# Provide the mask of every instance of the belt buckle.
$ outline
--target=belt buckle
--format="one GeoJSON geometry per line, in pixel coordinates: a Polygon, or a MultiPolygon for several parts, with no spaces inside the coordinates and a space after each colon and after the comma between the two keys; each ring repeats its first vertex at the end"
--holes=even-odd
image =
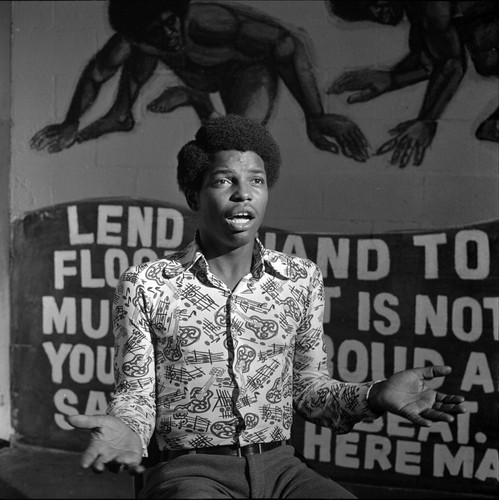
{"type": "Polygon", "coordinates": [[[261,443],[253,443],[255,444],[248,445],[243,447],[239,446],[236,448],[237,452],[237,456],[240,457],[246,456],[246,454],[250,455],[251,454],[260,454],[264,451],[261,443]],[[245,454],[243,450],[245,449],[249,450],[247,451],[249,452],[245,454]],[[253,451],[253,447],[257,447],[257,450],[253,451]]]}

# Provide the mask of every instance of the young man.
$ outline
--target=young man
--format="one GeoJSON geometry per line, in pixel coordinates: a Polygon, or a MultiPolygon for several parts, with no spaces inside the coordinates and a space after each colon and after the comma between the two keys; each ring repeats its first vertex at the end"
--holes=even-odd
{"type": "Polygon", "coordinates": [[[114,305],[115,361],[116,390],[106,415],[67,417],[74,427],[94,429],[92,439],[81,460],[82,467],[100,471],[119,463],[132,473],[142,473],[141,459],[151,438],[157,441],[163,460],[149,472],[144,495],[153,498],[249,498],[354,498],[350,493],[331,480],[310,469],[297,458],[289,441],[293,409],[305,418],[344,434],[359,421],[377,417],[387,410],[407,418],[417,425],[430,425],[431,421],[452,422],[454,414],[465,412],[462,397],[442,394],[429,388],[424,381],[451,373],[450,367],[430,367],[405,370],[377,383],[344,383],[329,378],[322,326],[324,299],[322,275],[317,265],[309,260],[266,249],[256,237],[265,213],[269,192],[279,176],[280,150],[262,124],[233,114],[207,121],[178,154],[178,182],[190,208],[198,215],[198,229],[192,242],[185,249],[156,261],[132,267],[123,274],[116,289],[114,305]]]}

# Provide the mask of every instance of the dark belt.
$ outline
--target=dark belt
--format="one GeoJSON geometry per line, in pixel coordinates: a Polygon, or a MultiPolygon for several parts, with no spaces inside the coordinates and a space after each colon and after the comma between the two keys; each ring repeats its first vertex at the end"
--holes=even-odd
{"type": "Polygon", "coordinates": [[[232,445],[219,446],[190,449],[170,450],[165,448],[162,452],[162,460],[165,461],[171,460],[179,456],[189,454],[206,454],[229,455],[241,457],[250,455],[263,453],[288,443],[286,440],[267,443],[250,444],[242,447],[236,444],[232,445]]]}

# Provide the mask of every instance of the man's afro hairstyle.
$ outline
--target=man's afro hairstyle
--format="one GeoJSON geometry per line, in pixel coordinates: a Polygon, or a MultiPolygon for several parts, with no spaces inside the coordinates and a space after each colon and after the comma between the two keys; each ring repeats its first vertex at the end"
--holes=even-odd
{"type": "Polygon", "coordinates": [[[234,150],[242,152],[252,151],[262,158],[266,170],[268,188],[272,188],[278,178],[281,160],[280,150],[277,144],[263,124],[251,119],[238,115],[229,114],[206,121],[198,130],[193,140],[184,145],[178,154],[177,178],[179,189],[185,193],[190,190],[198,191],[201,187],[204,173],[212,160],[215,153],[222,151],[234,150]]]}

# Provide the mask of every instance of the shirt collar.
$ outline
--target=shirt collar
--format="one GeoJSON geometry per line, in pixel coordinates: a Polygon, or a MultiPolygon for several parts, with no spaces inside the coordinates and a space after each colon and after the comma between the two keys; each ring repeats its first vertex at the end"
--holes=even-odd
{"type": "MultiPolygon", "coordinates": [[[[288,255],[266,249],[258,238],[256,238],[253,254],[253,265],[251,271],[252,275],[257,279],[261,278],[264,272],[267,272],[274,275],[279,275],[284,278],[289,279],[291,275],[291,261],[288,255]]],[[[208,270],[208,264],[198,244],[198,231],[195,236],[187,246],[182,250],[173,254],[166,258],[167,262],[162,272],[166,278],[173,278],[181,274],[190,270],[193,266],[198,265],[205,270],[208,270]]]]}

